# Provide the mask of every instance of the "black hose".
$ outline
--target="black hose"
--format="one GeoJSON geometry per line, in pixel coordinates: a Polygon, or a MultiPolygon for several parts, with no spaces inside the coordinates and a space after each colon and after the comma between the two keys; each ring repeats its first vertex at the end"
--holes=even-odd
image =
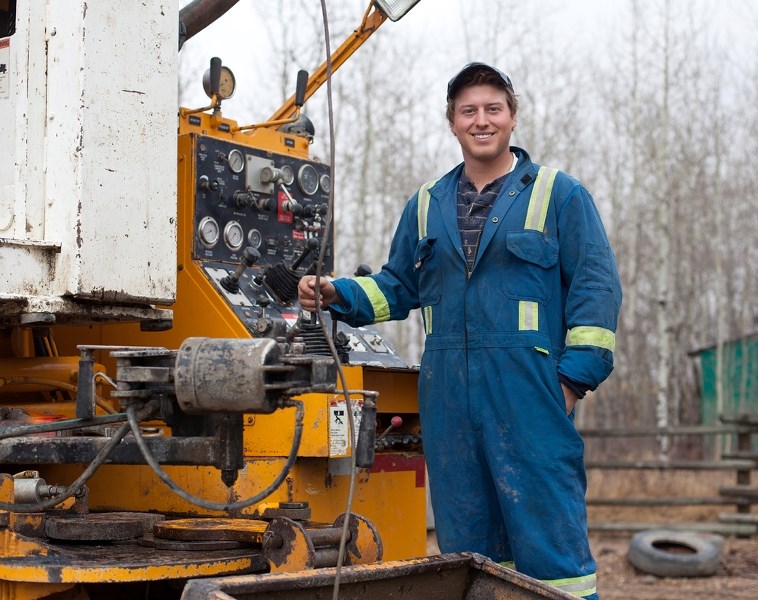
{"type": "Polygon", "coordinates": [[[304,406],[302,402],[294,400],[287,400],[282,402],[283,407],[296,407],[296,420],[292,448],[284,466],[273,482],[265,489],[254,496],[242,501],[231,503],[217,503],[208,501],[193,495],[178,486],[158,463],[145,442],[139,429],[139,423],[134,413],[133,406],[127,409],[128,418],[138,446],[143,456],[158,478],[166,484],[172,492],[188,502],[205,509],[225,512],[229,512],[248,507],[263,500],[276,490],[284,481],[296,460],[302,436],[304,412],[304,406]]]}

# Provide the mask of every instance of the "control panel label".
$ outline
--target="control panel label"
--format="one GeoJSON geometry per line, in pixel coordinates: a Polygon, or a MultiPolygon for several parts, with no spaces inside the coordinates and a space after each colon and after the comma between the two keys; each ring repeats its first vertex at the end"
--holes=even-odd
{"type": "MultiPolygon", "coordinates": [[[[349,455],[350,442],[350,437],[347,407],[344,399],[340,400],[336,398],[330,401],[329,412],[329,457],[344,457],[349,455]]],[[[351,399],[351,406],[353,415],[355,436],[358,435],[362,413],[362,400],[358,399],[351,399]]]]}

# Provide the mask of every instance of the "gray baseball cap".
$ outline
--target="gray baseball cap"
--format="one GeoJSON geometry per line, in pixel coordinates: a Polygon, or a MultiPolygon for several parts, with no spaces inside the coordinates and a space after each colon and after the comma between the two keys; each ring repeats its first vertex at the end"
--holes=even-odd
{"type": "Polygon", "coordinates": [[[513,93],[514,91],[512,83],[508,75],[496,68],[481,62],[472,62],[465,65],[449,82],[447,88],[447,101],[454,99],[470,75],[477,71],[487,71],[493,74],[501,80],[505,87],[513,93]]]}

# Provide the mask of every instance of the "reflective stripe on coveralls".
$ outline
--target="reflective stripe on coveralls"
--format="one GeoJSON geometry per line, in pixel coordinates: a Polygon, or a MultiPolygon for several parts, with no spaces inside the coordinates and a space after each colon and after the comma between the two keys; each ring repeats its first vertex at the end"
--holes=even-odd
{"type": "Polygon", "coordinates": [[[531,229],[543,232],[544,228],[554,182],[558,169],[541,166],[539,169],[530,198],[525,222],[524,229],[531,229]]]}
{"type": "MultiPolygon", "coordinates": [[[[428,211],[430,200],[430,196],[429,189],[437,182],[437,178],[422,185],[418,193],[418,222],[419,240],[423,239],[427,234],[427,223],[428,211]]],[[[423,317],[425,333],[428,336],[432,331],[432,306],[423,307],[423,317]]]]}
{"type": "MultiPolygon", "coordinates": [[[[595,574],[571,578],[566,578],[554,580],[540,580],[546,584],[578,597],[585,597],[597,592],[597,579],[595,574]]],[[[507,568],[516,570],[515,561],[504,561],[499,564],[507,568]]]]}
{"type": "Polygon", "coordinates": [[[597,582],[595,574],[572,578],[567,578],[555,580],[541,580],[545,583],[577,597],[585,597],[597,593],[597,582]]]}
{"type": "Polygon", "coordinates": [[[379,288],[375,281],[371,278],[367,277],[356,277],[355,281],[363,290],[366,294],[373,308],[374,312],[375,322],[384,322],[389,320],[390,314],[390,310],[388,302],[386,298],[379,288]]]}
{"type": "Polygon", "coordinates": [[[569,330],[567,338],[567,345],[590,345],[606,349],[612,352],[615,350],[615,334],[614,332],[604,328],[588,326],[578,326],[569,330]]]}

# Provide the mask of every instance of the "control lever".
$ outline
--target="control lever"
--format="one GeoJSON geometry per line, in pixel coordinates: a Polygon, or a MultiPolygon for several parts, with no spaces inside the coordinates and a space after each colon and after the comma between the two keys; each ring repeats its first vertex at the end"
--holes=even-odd
{"type": "Polygon", "coordinates": [[[303,206],[297,202],[297,200],[293,198],[286,186],[281,182],[280,185],[288,200],[284,202],[282,207],[285,211],[290,212],[297,217],[303,213],[303,206]]]}
{"type": "Polygon", "coordinates": [[[293,263],[291,268],[295,272],[312,251],[319,249],[319,241],[315,238],[309,238],[306,243],[306,247],[297,259],[293,263]]]}
{"type": "Polygon", "coordinates": [[[303,251],[300,255],[293,263],[290,268],[283,263],[279,263],[267,269],[263,277],[264,281],[277,297],[284,302],[289,302],[293,300],[297,297],[297,289],[301,276],[295,271],[311,252],[319,247],[319,241],[315,238],[309,238],[303,251]]]}
{"type": "Polygon", "coordinates": [[[230,293],[239,293],[239,280],[246,269],[254,265],[260,260],[261,256],[259,252],[254,248],[249,246],[245,248],[239,267],[238,266],[233,274],[223,277],[220,281],[221,286],[230,293]]]}
{"type": "Polygon", "coordinates": [[[309,77],[307,70],[299,70],[297,74],[296,89],[294,103],[296,107],[300,108],[304,105],[306,90],[307,92],[307,85],[309,77]]]}
{"type": "Polygon", "coordinates": [[[397,415],[392,417],[390,424],[380,436],[378,436],[376,441],[380,441],[382,439],[393,430],[396,430],[402,427],[403,421],[401,416],[397,415]]]}
{"type": "Polygon", "coordinates": [[[210,61],[210,92],[213,97],[218,96],[220,89],[220,83],[222,60],[218,57],[212,57],[210,61]]]}

